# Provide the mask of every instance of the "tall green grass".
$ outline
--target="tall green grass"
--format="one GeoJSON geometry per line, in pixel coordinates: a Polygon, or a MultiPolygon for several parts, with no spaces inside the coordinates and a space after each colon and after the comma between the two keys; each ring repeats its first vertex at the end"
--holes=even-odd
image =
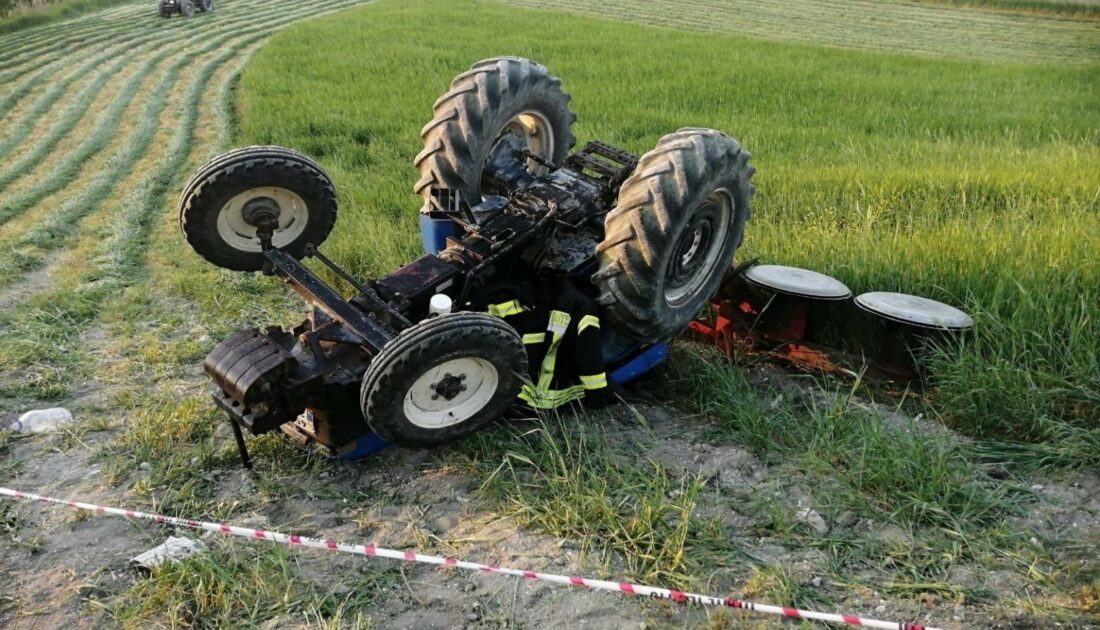
{"type": "Polygon", "coordinates": [[[963,306],[976,315],[977,326],[962,348],[939,356],[928,402],[948,423],[974,435],[1013,441],[1073,441],[1080,449],[1058,460],[1100,462],[1096,426],[1100,416],[1100,94],[1100,65],[1035,67],[857,52],[637,26],[462,0],[451,2],[423,0],[408,3],[383,2],[330,19],[300,25],[276,36],[243,74],[239,96],[240,143],[277,143],[296,147],[319,158],[336,178],[343,208],[340,221],[327,249],[362,275],[383,274],[418,253],[412,157],[420,149],[418,133],[450,78],[478,59],[496,55],[525,55],[540,61],[563,79],[579,117],[575,129],[579,142],[599,138],[643,153],[662,135],[684,126],[711,126],[729,132],[754,154],[759,192],[741,256],[816,269],[842,278],[856,293],[874,289],[912,292],[963,306]]]}

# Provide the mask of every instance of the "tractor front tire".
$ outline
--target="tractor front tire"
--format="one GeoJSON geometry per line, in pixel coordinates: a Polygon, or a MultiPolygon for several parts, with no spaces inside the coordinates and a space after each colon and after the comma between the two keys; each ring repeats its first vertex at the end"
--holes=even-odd
{"type": "MultiPolygon", "coordinates": [[[[569,106],[570,96],[562,91],[561,80],[551,75],[544,66],[528,59],[512,57],[500,57],[480,61],[452,80],[449,90],[434,103],[432,120],[420,131],[424,149],[413,159],[420,176],[414,188],[429,208],[432,188],[457,191],[471,207],[482,201],[482,178],[487,162],[506,133],[514,142],[524,142],[529,150],[554,163],[563,161],[575,143],[571,127],[576,118],[569,106]]],[[[529,171],[538,172],[542,167],[530,161],[524,165],[529,171]]]]}
{"type": "Polygon", "coordinates": [[[198,0],[198,7],[199,11],[204,12],[209,12],[213,10],[212,0],[198,0]]]}
{"type": "Polygon", "coordinates": [[[642,156],[636,168],[621,187],[615,207],[605,216],[605,237],[597,248],[598,268],[592,279],[599,291],[598,302],[605,308],[605,316],[621,331],[643,342],[663,341],[682,331],[715,293],[742,240],[744,225],[751,215],[750,201],[754,191],[751,179],[755,169],[749,165],[750,154],[733,139],[720,132],[708,129],[686,128],[662,137],[655,149],[642,156]]]}
{"type": "Polygon", "coordinates": [[[429,318],[403,331],[374,357],[363,378],[361,388],[361,409],[370,428],[387,441],[406,447],[434,447],[461,439],[503,415],[515,402],[527,373],[527,355],[519,334],[501,319],[480,313],[458,312],[429,318]]]}
{"type": "Polygon", "coordinates": [[[196,6],[192,0],[183,0],[180,6],[180,10],[181,14],[185,17],[189,17],[193,16],[196,10],[196,6]]]}
{"type": "Polygon", "coordinates": [[[260,271],[265,260],[255,226],[249,222],[249,215],[265,208],[274,209],[278,217],[278,226],[272,237],[272,244],[297,258],[305,257],[307,245],[320,246],[330,233],[337,216],[337,197],[332,181],[320,166],[310,158],[295,151],[275,146],[254,146],[236,150],[215,158],[199,169],[184,188],[179,201],[180,226],[188,242],[198,254],[217,266],[236,271],[260,271]]]}

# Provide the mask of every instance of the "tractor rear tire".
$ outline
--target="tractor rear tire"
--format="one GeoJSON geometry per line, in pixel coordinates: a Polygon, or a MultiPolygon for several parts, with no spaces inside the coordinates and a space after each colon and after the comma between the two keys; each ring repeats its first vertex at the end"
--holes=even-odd
{"type": "MultiPolygon", "coordinates": [[[[420,174],[414,190],[430,208],[432,188],[457,191],[471,207],[482,200],[482,176],[488,159],[506,133],[517,141],[522,140],[531,151],[552,162],[561,163],[576,142],[570,127],[577,118],[569,108],[570,96],[562,91],[560,79],[553,77],[544,66],[528,59],[513,57],[499,57],[480,61],[452,80],[449,90],[434,103],[432,120],[421,130],[423,148],[413,161],[420,174]]],[[[543,168],[530,160],[524,165],[528,171],[538,173],[543,168]]]]}
{"type": "Polygon", "coordinates": [[[193,16],[196,10],[195,3],[191,0],[183,0],[181,4],[180,9],[181,14],[185,17],[189,17],[193,16]]]}
{"type": "Polygon", "coordinates": [[[755,169],[749,165],[750,154],[733,139],[720,132],[708,129],[686,128],[662,137],[655,149],[642,156],[635,170],[621,186],[616,205],[605,217],[605,237],[597,248],[598,270],[593,276],[606,317],[622,332],[644,342],[663,341],[682,331],[715,293],[742,240],[744,225],[751,215],[750,200],[755,191],[751,179],[755,169]]]}
{"type": "Polygon", "coordinates": [[[158,15],[163,18],[167,18],[171,16],[171,13],[167,6],[163,1],[158,6],[158,15]]]}
{"type": "Polygon", "coordinates": [[[527,355],[519,334],[502,320],[482,313],[459,312],[429,318],[403,331],[374,358],[363,377],[361,389],[361,409],[370,428],[387,441],[406,447],[429,447],[442,445],[463,438],[503,415],[516,401],[527,373],[527,355]]]}
{"type": "Polygon", "coordinates": [[[184,188],[179,201],[180,226],[187,240],[198,254],[217,266],[236,271],[258,271],[263,268],[264,258],[259,240],[245,218],[251,203],[272,203],[278,208],[279,226],[273,236],[272,243],[296,258],[305,257],[307,244],[320,246],[330,233],[337,216],[336,191],[330,178],[316,162],[301,153],[276,146],[254,146],[236,150],[215,158],[199,169],[184,188]]]}

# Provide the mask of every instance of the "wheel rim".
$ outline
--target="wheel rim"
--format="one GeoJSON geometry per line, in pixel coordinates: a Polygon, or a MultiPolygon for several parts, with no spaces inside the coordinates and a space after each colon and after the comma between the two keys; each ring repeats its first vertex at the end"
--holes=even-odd
{"type": "Polygon", "coordinates": [[[516,157],[514,152],[524,149],[544,160],[551,161],[555,150],[553,127],[545,116],[535,111],[525,111],[511,118],[492,141],[482,172],[481,181],[482,196],[493,193],[492,187],[486,183],[487,173],[511,173],[521,168],[529,173],[538,174],[545,170],[544,166],[531,159],[524,160],[516,157]]]}
{"type": "Polygon", "coordinates": [[[438,429],[455,425],[466,421],[487,405],[498,389],[499,377],[497,370],[488,360],[474,357],[465,357],[446,361],[430,368],[416,379],[405,395],[403,406],[404,413],[409,422],[421,428],[438,429]]]}
{"type": "Polygon", "coordinates": [[[694,211],[690,220],[677,238],[666,270],[664,291],[666,302],[674,307],[691,301],[712,275],[724,249],[726,236],[732,220],[733,208],[732,196],[727,189],[718,189],[711,193],[694,211]]]}
{"type": "Polygon", "coordinates": [[[217,221],[218,236],[229,246],[243,252],[262,252],[260,240],[256,235],[257,228],[247,220],[247,210],[255,204],[265,202],[277,209],[278,228],[272,234],[272,245],[276,247],[285,247],[294,242],[305,230],[308,220],[309,211],[305,201],[296,193],[283,187],[260,187],[246,190],[235,195],[219,210],[217,221]]]}

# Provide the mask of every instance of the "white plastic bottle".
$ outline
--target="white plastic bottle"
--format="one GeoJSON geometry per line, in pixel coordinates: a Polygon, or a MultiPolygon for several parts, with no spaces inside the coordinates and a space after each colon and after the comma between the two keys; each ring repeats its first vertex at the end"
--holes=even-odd
{"type": "Polygon", "coordinates": [[[55,431],[60,427],[71,422],[73,417],[69,410],[60,407],[44,409],[32,410],[25,413],[10,427],[11,431],[33,433],[41,433],[55,431]]]}
{"type": "Polygon", "coordinates": [[[431,297],[429,305],[429,314],[442,314],[451,313],[453,302],[449,296],[441,293],[437,293],[431,297]]]}

